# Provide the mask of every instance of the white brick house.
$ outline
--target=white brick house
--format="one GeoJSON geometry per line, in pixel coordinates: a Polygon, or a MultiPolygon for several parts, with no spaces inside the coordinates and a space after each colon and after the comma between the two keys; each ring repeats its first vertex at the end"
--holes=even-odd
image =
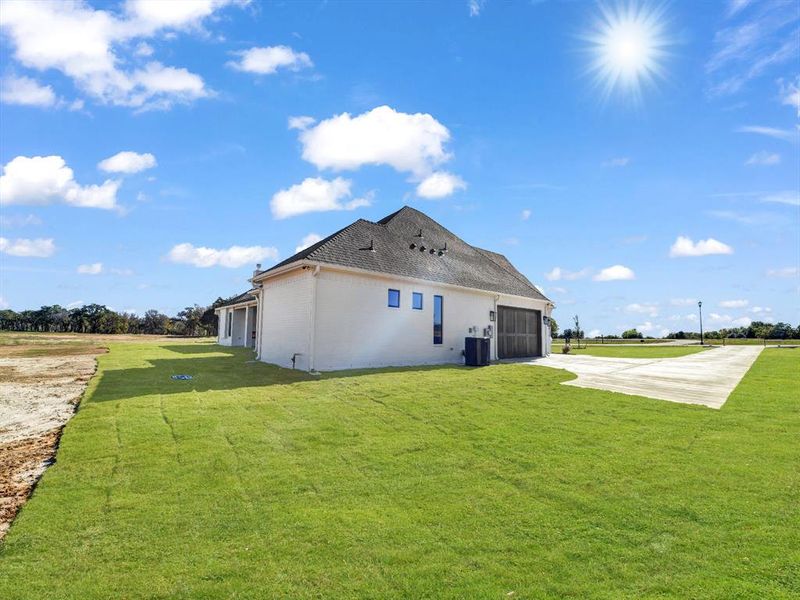
{"type": "Polygon", "coordinates": [[[419,211],[406,207],[375,223],[362,219],[267,270],[257,270],[251,280],[254,288],[217,308],[220,344],[253,347],[259,360],[287,367],[321,371],[354,368],[462,362],[466,336],[490,337],[491,359],[546,355],[550,348],[549,320],[553,304],[502,255],[470,246],[419,211]]]}

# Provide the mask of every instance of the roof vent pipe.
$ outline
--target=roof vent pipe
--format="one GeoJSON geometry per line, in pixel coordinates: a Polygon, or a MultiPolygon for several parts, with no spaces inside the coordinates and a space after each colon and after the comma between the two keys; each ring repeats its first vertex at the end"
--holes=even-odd
{"type": "Polygon", "coordinates": [[[257,263],[255,269],[253,273],[253,277],[257,276],[261,271],[262,266],[261,263],[257,263]]]}

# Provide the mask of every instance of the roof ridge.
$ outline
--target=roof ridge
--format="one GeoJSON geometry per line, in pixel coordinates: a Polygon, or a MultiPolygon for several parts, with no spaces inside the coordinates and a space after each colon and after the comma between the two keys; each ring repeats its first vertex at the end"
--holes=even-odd
{"type": "Polygon", "coordinates": [[[375,222],[377,224],[386,225],[393,219],[402,212],[408,209],[413,210],[409,205],[404,205],[404,206],[375,222]]]}

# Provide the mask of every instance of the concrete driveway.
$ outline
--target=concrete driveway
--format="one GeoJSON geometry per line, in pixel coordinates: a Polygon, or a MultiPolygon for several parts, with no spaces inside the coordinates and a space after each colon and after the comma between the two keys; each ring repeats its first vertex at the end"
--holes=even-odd
{"type": "Polygon", "coordinates": [[[724,346],[677,358],[645,359],[593,357],[595,356],[554,354],[548,357],[532,360],[527,364],[564,369],[578,375],[577,379],[563,383],[567,385],[606,390],[681,403],[704,405],[711,408],[719,409],[762,351],[763,346],[724,346]]]}

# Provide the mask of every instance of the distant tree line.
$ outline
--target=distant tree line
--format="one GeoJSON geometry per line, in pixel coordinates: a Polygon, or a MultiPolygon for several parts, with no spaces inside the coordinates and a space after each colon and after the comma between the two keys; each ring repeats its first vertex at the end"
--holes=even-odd
{"type": "Polygon", "coordinates": [[[69,309],[58,305],[44,306],[36,310],[15,311],[8,309],[0,310],[0,330],[31,332],[70,333],[127,334],[150,334],[188,336],[216,336],[218,329],[217,317],[214,312],[215,308],[228,300],[219,297],[209,306],[192,305],[182,310],[173,318],[154,309],[148,310],[142,315],[115,311],[103,305],[91,304],[69,309]]]}
{"type": "MultiPolygon", "coordinates": [[[[711,339],[733,339],[738,338],[761,339],[800,339],[800,324],[795,329],[789,323],[779,322],[774,324],[759,321],[755,321],[747,326],[720,329],[704,332],[704,337],[711,339]]],[[[633,328],[623,332],[619,335],[611,334],[593,337],[597,339],[603,338],[609,340],[616,339],[654,339],[653,336],[648,336],[633,328]]],[[[567,329],[560,334],[555,319],[551,319],[551,334],[554,339],[558,337],[571,338],[584,337],[583,330],[567,329]]],[[[665,339],[700,339],[700,332],[691,332],[679,331],[667,334],[665,339]]]]}
{"type": "MultiPolygon", "coordinates": [[[[714,339],[720,339],[724,338],[731,339],[739,338],[762,339],[800,339],[800,324],[795,329],[789,323],[779,322],[774,324],[758,321],[753,321],[750,325],[746,326],[731,328],[726,328],[704,332],[704,337],[714,339]]],[[[667,339],[700,339],[700,332],[689,332],[680,331],[666,335],[667,339]]]]}

